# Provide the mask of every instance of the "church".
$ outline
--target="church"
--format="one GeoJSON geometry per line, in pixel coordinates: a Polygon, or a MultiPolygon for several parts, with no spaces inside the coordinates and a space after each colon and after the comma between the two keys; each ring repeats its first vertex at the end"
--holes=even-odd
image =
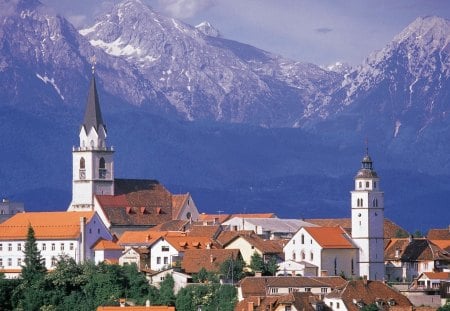
{"type": "Polygon", "coordinates": [[[72,200],[67,211],[83,212],[95,210],[102,220],[113,233],[119,236],[125,231],[144,230],[170,220],[198,220],[199,213],[193,200],[189,193],[181,194],[172,194],[160,183],[156,180],[120,179],[115,179],[114,168],[114,149],[107,144],[107,128],[102,116],[94,73],[90,83],[84,119],[80,129],[79,138],[79,146],[73,147],[72,200]]]}

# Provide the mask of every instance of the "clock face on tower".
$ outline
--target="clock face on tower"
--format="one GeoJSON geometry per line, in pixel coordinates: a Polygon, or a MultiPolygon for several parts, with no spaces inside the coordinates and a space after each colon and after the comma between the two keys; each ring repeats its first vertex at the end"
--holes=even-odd
{"type": "Polygon", "coordinates": [[[86,177],[85,171],[84,169],[80,169],[79,172],[79,178],[81,179],[85,179],[86,177]]]}

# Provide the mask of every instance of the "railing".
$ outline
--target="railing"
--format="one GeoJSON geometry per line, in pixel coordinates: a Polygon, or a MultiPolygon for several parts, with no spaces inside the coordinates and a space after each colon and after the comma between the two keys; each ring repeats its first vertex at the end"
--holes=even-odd
{"type": "Polygon", "coordinates": [[[107,151],[109,152],[114,151],[114,147],[113,146],[109,147],[89,147],[91,146],[83,147],[79,147],[73,146],[72,150],[75,151],[107,151]]]}

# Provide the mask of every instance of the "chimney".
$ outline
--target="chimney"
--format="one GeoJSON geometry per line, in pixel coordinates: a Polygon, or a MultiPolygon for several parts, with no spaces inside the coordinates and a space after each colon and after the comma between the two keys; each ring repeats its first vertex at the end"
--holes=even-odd
{"type": "Polygon", "coordinates": [[[86,218],[84,217],[80,217],[80,245],[79,258],[79,262],[82,263],[85,261],[85,253],[86,235],[86,218]]]}

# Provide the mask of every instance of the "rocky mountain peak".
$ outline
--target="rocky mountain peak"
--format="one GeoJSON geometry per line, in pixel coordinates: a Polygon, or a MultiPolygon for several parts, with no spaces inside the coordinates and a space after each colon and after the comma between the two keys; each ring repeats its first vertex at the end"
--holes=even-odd
{"type": "Polygon", "coordinates": [[[205,21],[194,27],[199,30],[204,34],[208,36],[215,37],[220,37],[220,32],[209,23],[210,22],[205,21]]]}

